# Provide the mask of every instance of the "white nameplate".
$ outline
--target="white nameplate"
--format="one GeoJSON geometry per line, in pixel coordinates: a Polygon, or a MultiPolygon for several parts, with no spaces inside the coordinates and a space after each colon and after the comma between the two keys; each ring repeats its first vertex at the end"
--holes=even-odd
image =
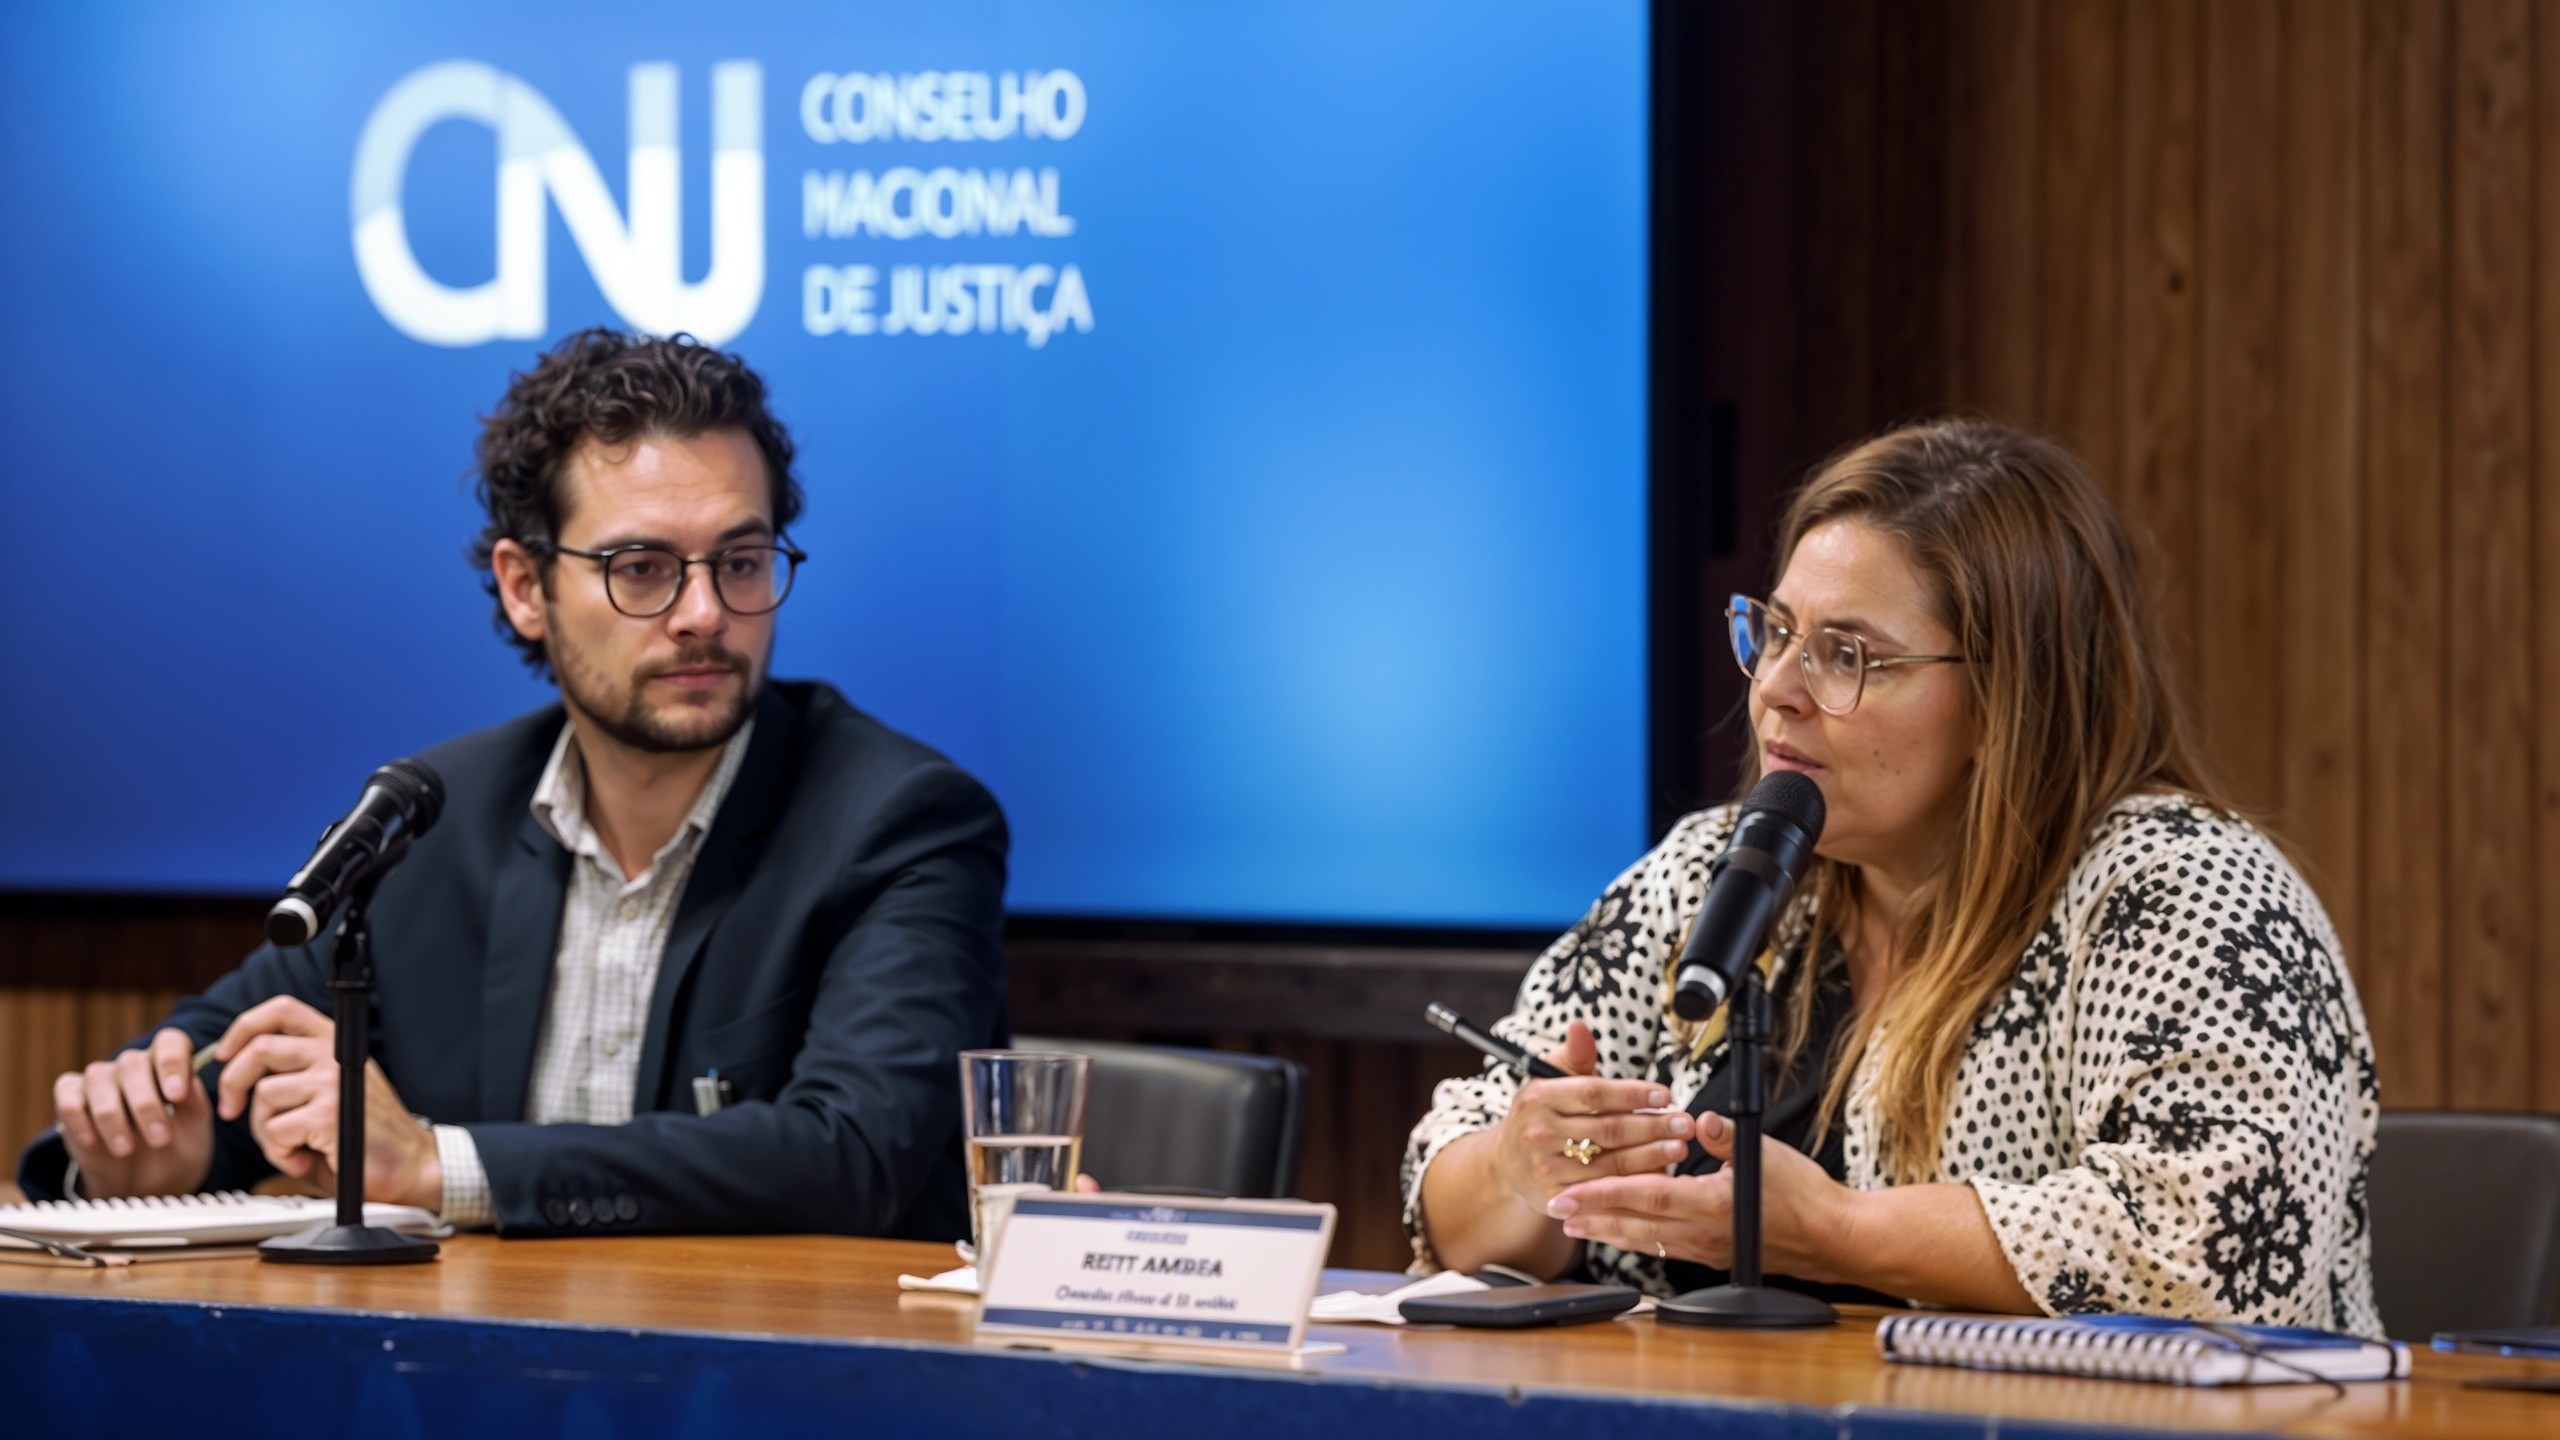
{"type": "Polygon", "coordinates": [[[1288,1201],[1171,1200],[1143,1195],[1057,1193],[1016,1199],[981,1288],[980,1334],[991,1337],[1036,1336],[1054,1342],[1097,1341],[1289,1354],[1299,1350],[1335,1221],[1332,1205],[1288,1201]]]}

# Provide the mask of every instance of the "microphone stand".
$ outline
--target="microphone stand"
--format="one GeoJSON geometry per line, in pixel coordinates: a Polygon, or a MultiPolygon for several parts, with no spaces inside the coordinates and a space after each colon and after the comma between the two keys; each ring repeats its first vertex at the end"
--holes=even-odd
{"type": "Polygon", "coordinates": [[[1770,1002],[1758,965],[1746,965],[1728,1008],[1729,1058],[1735,1077],[1731,1117],[1736,1129],[1732,1161],[1734,1241],[1729,1283],[1688,1292],[1658,1304],[1656,1314],[1661,1323],[1724,1328],[1807,1328],[1838,1323],[1838,1312],[1826,1302],[1796,1292],[1766,1287],[1762,1282],[1762,1119],[1767,1087],[1765,1050],[1772,1028],[1770,1002]]]}
{"type": "Polygon", "coordinates": [[[350,894],[338,927],[333,948],[334,972],[331,987],[335,1027],[335,1052],[340,1071],[335,1223],[263,1242],[258,1248],[262,1260],[284,1263],[362,1265],[414,1263],[434,1259],[440,1248],[436,1242],[365,1224],[364,1203],[366,1088],[372,981],[369,910],[378,883],[401,859],[407,844],[406,837],[350,894]]]}

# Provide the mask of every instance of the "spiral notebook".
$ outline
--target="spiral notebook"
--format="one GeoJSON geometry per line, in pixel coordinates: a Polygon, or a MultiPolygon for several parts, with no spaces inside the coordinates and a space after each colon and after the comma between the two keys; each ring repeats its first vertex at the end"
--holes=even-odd
{"type": "Polygon", "coordinates": [[[1938,1315],[1896,1315],[1879,1322],[1877,1347],[1887,1361],[2136,1380],[2194,1386],[2250,1385],[2406,1378],[2411,1370],[2407,1345],[2306,1328],[2228,1324],[2203,1325],[2170,1318],[2134,1315],[2007,1319],[1938,1315]]]}
{"type": "MultiPolygon", "coordinates": [[[[242,1246],[332,1223],[337,1213],[334,1200],[295,1196],[267,1196],[232,1191],[202,1194],[0,1204],[0,1230],[12,1230],[97,1251],[171,1251],[202,1247],[242,1246]]],[[[413,1234],[439,1236],[451,1233],[432,1212],[415,1207],[368,1202],[365,1222],[413,1234]]],[[[34,1241],[0,1234],[0,1251],[44,1253],[34,1241]]]]}

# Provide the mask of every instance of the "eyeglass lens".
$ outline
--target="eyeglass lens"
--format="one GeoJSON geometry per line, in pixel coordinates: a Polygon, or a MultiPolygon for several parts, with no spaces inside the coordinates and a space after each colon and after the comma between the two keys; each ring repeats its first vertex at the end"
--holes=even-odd
{"type": "Polygon", "coordinates": [[[1868,666],[1863,641],[1853,633],[1825,628],[1805,637],[1776,619],[1762,603],[1735,595],[1727,608],[1729,638],[1738,664],[1756,684],[1771,678],[1792,644],[1801,640],[1805,647],[1800,665],[1811,698],[1826,711],[1842,715],[1857,706],[1868,666]]]}
{"type": "MultiPolygon", "coordinates": [[[[750,546],[722,550],[704,560],[722,604],[737,614],[760,614],[776,608],[788,594],[795,568],[787,552],[778,547],[750,546]]],[[[658,615],[675,605],[688,564],[673,552],[653,549],[634,549],[614,553],[605,570],[609,600],[623,613],[641,617],[658,615]]]]}

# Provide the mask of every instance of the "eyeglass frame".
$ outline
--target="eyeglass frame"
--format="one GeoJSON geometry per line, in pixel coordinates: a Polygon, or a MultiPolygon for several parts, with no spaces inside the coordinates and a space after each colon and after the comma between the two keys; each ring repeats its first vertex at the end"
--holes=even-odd
{"type": "Polygon", "coordinates": [[[692,566],[710,567],[722,557],[743,550],[775,550],[786,558],[790,567],[781,597],[762,610],[743,610],[730,603],[718,583],[716,571],[708,575],[714,598],[729,614],[748,617],[775,613],[791,592],[798,567],[810,557],[779,534],[769,542],[732,544],[698,557],[689,557],[669,545],[648,541],[636,541],[597,551],[569,547],[543,537],[519,542],[530,552],[548,559],[565,554],[594,561],[609,604],[618,613],[634,619],[655,619],[672,611],[682,600],[692,566]],[[673,558],[680,570],[665,605],[654,611],[636,614],[620,605],[609,574],[612,560],[621,555],[644,551],[673,558]]]}
{"type": "Polygon", "coordinates": [[[1853,631],[1829,625],[1817,627],[1816,633],[1840,637],[1852,645],[1859,659],[1856,687],[1847,705],[1837,709],[1822,702],[1816,693],[1810,651],[1802,642],[1807,632],[1777,618],[1770,604],[1739,593],[1732,593],[1724,609],[1728,647],[1748,681],[1756,687],[1762,679],[1744,659],[1735,643],[1737,611],[1756,606],[1787,639],[1786,643],[1769,648],[1773,657],[1792,644],[1797,652],[1799,669],[1809,697],[1826,714],[1843,717],[1853,712],[1862,700],[1868,672],[1900,666],[1939,663],[1966,663],[1970,657],[1962,655],[1873,655],[1865,637],[1853,631]]]}

